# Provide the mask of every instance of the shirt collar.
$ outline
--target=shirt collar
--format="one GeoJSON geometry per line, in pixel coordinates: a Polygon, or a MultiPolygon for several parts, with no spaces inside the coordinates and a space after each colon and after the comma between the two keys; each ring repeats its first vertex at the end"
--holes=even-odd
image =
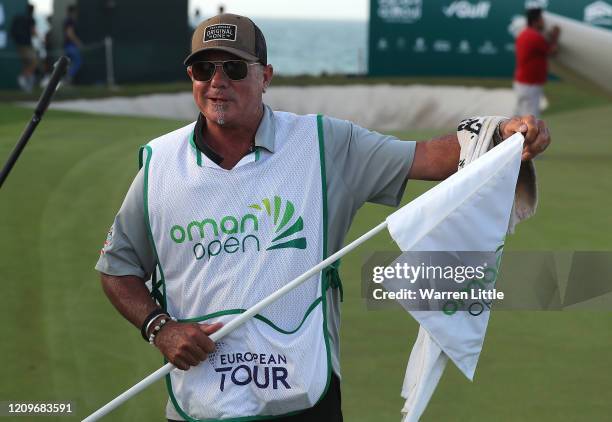
{"type": "Polygon", "coordinates": [[[261,121],[255,136],[255,146],[264,148],[270,152],[270,153],[274,153],[275,141],[275,127],[274,114],[272,110],[269,106],[264,104],[264,113],[261,121]]]}
{"type": "MultiPolygon", "coordinates": [[[[264,112],[258,128],[255,135],[255,147],[265,149],[271,153],[274,153],[275,133],[274,115],[272,109],[268,106],[264,104],[264,112]]],[[[196,122],[194,129],[193,143],[196,149],[203,154],[217,165],[223,161],[223,157],[220,155],[204,142],[203,133],[206,121],[202,114],[200,113],[196,122]]]]}

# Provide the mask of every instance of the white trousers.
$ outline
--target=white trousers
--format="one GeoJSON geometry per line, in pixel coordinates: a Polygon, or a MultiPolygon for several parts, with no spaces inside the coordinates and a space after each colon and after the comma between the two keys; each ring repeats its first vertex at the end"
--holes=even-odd
{"type": "Polygon", "coordinates": [[[543,93],[543,85],[537,84],[525,84],[515,81],[513,83],[513,88],[517,98],[517,101],[515,111],[515,115],[526,115],[530,114],[538,118],[540,117],[540,104],[543,93]]]}

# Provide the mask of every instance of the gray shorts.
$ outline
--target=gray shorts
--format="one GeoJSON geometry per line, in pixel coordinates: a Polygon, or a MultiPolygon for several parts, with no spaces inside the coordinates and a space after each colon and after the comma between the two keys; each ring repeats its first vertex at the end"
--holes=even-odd
{"type": "Polygon", "coordinates": [[[515,115],[534,115],[536,118],[540,118],[540,103],[543,93],[543,85],[525,84],[515,81],[513,81],[513,88],[517,98],[517,102],[515,110],[515,115]]]}
{"type": "Polygon", "coordinates": [[[29,46],[17,46],[17,51],[21,61],[23,67],[36,67],[38,61],[36,52],[33,47],[29,46]]]}

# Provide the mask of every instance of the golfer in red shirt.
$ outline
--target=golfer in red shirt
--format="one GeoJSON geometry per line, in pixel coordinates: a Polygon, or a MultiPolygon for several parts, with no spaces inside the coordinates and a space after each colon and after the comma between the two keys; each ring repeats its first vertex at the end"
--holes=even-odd
{"type": "Polygon", "coordinates": [[[547,80],[548,66],[548,57],[556,52],[558,48],[559,28],[555,26],[547,38],[543,35],[544,27],[544,20],[542,14],[542,9],[528,9],[526,13],[527,21],[527,27],[521,32],[516,40],[515,50],[516,54],[516,66],[513,84],[517,97],[516,115],[529,115],[540,116],[540,102],[543,91],[543,86],[547,80]]]}

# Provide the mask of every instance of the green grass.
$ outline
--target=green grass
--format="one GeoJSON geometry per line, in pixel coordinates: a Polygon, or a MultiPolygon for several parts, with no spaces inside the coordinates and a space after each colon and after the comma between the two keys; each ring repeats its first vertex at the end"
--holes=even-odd
{"type": "MultiPolygon", "coordinates": [[[[484,420],[490,418],[506,421],[605,420],[609,411],[612,382],[603,368],[612,367],[610,328],[612,324],[612,313],[594,312],[514,312],[493,313],[474,383],[468,382],[454,366],[449,366],[424,416],[424,420],[484,420]]],[[[553,251],[578,250],[611,250],[612,204],[612,147],[610,140],[612,105],[550,115],[547,119],[553,134],[553,143],[544,157],[536,161],[539,178],[540,202],[536,216],[518,226],[515,234],[507,238],[507,249],[553,251]]],[[[366,311],[360,295],[360,269],[367,256],[377,250],[393,250],[392,240],[385,234],[371,240],[344,263],[345,305],[343,309],[342,355],[344,368],[344,407],[347,420],[365,421],[396,420],[403,401],[398,397],[411,344],[416,337],[417,325],[402,310],[366,311]],[[375,385],[380,390],[365,397],[363,391],[374,380],[385,380],[375,385]]],[[[367,204],[356,217],[349,238],[352,239],[385,218],[391,209],[367,204]]],[[[430,188],[434,183],[409,182],[404,203],[430,188]]],[[[433,130],[416,133],[396,133],[405,138],[420,139],[435,135],[433,130]]]]}
{"type": "MultiPolygon", "coordinates": [[[[0,383],[0,400],[76,400],[78,416],[83,417],[161,365],[159,354],[140,339],[138,332],[118,315],[103,295],[93,267],[108,228],[137,169],[137,146],[182,124],[168,120],[99,116],[49,111],[0,193],[0,272],[4,286],[1,312],[3,324],[1,347],[4,366],[0,383]]],[[[606,420],[610,412],[612,353],[611,312],[494,312],[474,383],[468,382],[452,365],[448,368],[424,416],[424,420],[482,420],[492,418],[505,421],[606,420]]],[[[539,213],[507,240],[508,248],[519,250],[612,250],[610,231],[612,224],[612,181],[611,104],[566,86],[552,91],[563,105],[547,114],[554,141],[546,156],[537,161],[541,192],[539,213]],[[569,110],[573,101],[579,110],[569,110]]],[[[365,256],[374,251],[395,248],[387,235],[379,235],[343,261],[342,269],[345,292],[342,333],[343,407],[346,421],[397,421],[402,403],[399,393],[408,355],[418,326],[403,310],[367,311],[360,295],[360,268],[365,256]]],[[[162,420],[166,394],[160,382],[112,414],[109,420],[162,420]]],[[[32,112],[14,106],[0,105],[0,157],[7,157],[32,112]]],[[[393,209],[367,204],[357,215],[348,239],[352,239],[383,220],[393,209]]],[[[406,202],[433,185],[425,182],[410,182],[405,198],[406,202]]],[[[435,135],[434,131],[399,133],[406,139],[420,139],[435,135]]]]}

